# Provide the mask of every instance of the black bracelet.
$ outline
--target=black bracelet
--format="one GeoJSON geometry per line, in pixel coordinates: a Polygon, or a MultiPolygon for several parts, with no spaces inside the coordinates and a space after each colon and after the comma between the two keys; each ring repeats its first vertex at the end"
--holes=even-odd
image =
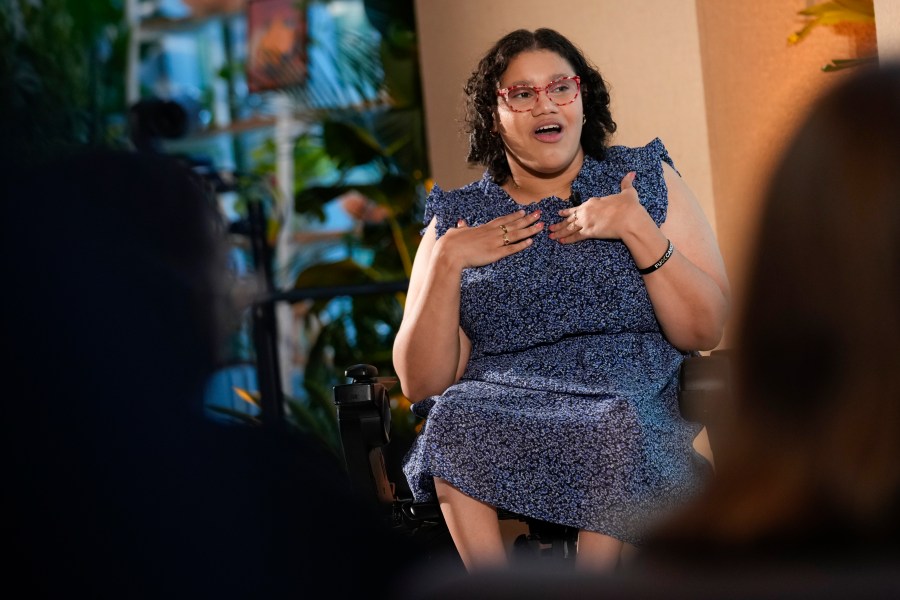
{"type": "Polygon", "coordinates": [[[668,246],[666,251],[660,259],[652,265],[646,268],[638,269],[638,272],[642,275],[646,275],[657,270],[667,262],[674,252],[674,246],[670,239],[668,242],[668,246]]]}

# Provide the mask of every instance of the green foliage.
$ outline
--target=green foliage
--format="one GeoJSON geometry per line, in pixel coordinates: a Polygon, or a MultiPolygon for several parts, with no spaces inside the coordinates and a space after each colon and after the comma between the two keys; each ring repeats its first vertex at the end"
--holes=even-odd
{"type": "Polygon", "coordinates": [[[412,107],[421,105],[420,91],[421,87],[419,73],[417,52],[418,48],[415,32],[415,18],[412,2],[394,2],[390,0],[365,0],[365,8],[368,19],[381,35],[382,39],[379,54],[384,71],[384,85],[396,107],[412,107]]]}
{"type": "Polygon", "coordinates": [[[325,150],[334,161],[337,169],[347,169],[355,166],[367,164],[387,154],[372,134],[363,127],[347,122],[327,120],[323,124],[322,138],[325,150]]]}
{"type": "MultiPolygon", "coordinates": [[[[337,28],[341,41],[334,56],[323,46],[324,60],[331,61],[338,79],[351,87],[350,91],[334,89],[335,80],[309,78],[303,85],[285,90],[295,110],[309,125],[294,145],[293,215],[301,225],[325,222],[327,204],[351,195],[364,198],[374,217],[358,220],[359,228],[340,242],[348,257],[339,260],[319,258],[297,270],[292,285],[295,289],[324,288],[403,280],[408,279],[421,225],[418,210],[423,198],[428,171],[419,85],[417,49],[411,0],[394,1],[364,0],[366,16],[380,34],[380,48],[372,46],[370,34],[337,28]],[[344,98],[363,96],[371,100],[352,106],[340,103],[344,98]]],[[[303,303],[303,339],[308,340],[303,377],[302,397],[288,399],[288,416],[292,424],[339,448],[339,436],[334,426],[333,386],[347,381],[343,373],[348,366],[364,362],[375,365],[382,376],[393,376],[392,344],[401,320],[405,293],[384,293],[352,297],[340,296],[303,303]]],[[[411,438],[416,421],[398,387],[392,389],[394,410],[393,417],[395,436],[411,438]]],[[[268,141],[254,153],[256,179],[270,180],[276,170],[276,146],[268,141]]],[[[273,268],[278,273],[295,272],[295,258],[276,253],[281,263],[273,268]]],[[[310,44],[317,44],[316,32],[311,32],[310,44]]],[[[277,223],[277,228],[292,227],[292,223],[277,223]]]]}
{"type": "Polygon", "coordinates": [[[116,144],[118,140],[111,123],[118,121],[121,135],[124,95],[125,51],[128,36],[123,24],[122,0],[107,2],[85,2],[81,0],[6,0],[0,4],[0,124],[3,134],[3,153],[0,158],[6,165],[37,161],[85,144],[116,144]]]}
{"type": "MultiPolygon", "coordinates": [[[[418,210],[424,195],[427,169],[412,2],[365,1],[366,15],[382,35],[380,59],[384,68],[382,85],[391,98],[388,106],[350,112],[334,112],[323,119],[319,140],[337,175],[331,181],[296,187],[294,212],[311,219],[324,219],[323,204],[355,191],[382,209],[383,218],[364,223],[360,236],[347,242],[358,250],[365,250],[371,261],[364,265],[352,259],[311,265],[297,275],[294,288],[326,287],[401,280],[410,276],[413,255],[419,241],[420,220],[418,210]],[[364,166],[372,175],[367,183],[354,183],[352,175],[364,166]]],[[[317,331],[307,357],[303,385],[311,406],[333,402],[333,385],[346,382],[342,371],[351,364],[366,363],[374,365],[382,376],[393,377],[392,344],[402,317],[405,294],[384,293],[364,296],[336,298],[312,303],[306,316],[307,330],[317,331]]],[[[410,442],[417,422],[398,386],[391,389],[393,434],[400,446],[410,442]]]]}

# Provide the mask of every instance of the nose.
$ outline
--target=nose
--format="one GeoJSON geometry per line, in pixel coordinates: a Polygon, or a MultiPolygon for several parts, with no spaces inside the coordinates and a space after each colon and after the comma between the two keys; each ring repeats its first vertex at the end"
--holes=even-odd
{"type": "Polygon", "coordinates": [[[542,114],[548,112],[554,113],[557,112],[559,107],[552,101],[547,90],[541,90],[537,95],[535,104],[532,110],[532,114],[542,114]]]}

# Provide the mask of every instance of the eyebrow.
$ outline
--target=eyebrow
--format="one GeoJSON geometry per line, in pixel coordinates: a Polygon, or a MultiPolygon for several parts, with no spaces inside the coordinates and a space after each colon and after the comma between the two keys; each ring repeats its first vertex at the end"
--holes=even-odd
{"type": "MultiPolygon", "coordinates": [[[[500,88],[507,88],[517,86],[535,86],[530,80],[519,80],[511,83],[505,86],[501,85],[500,88]]],[[[551,76],[547,83],[550,83],[559,79],[573,76],[563,73],[559,73],[551,76]]]]}

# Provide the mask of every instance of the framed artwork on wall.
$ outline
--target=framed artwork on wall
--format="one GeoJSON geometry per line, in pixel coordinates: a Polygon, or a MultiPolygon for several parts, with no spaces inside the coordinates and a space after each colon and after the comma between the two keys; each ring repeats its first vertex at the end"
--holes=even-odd
{"type": "Polygon", "coordinates": [[[301,85],[306,81],[308,69],[306,45],[307,41],[307,29],[306,16],[301,9],[297,0],[249,0],[247,4],[248,47],[246,70],[248,88],[252,93],[301,85]]]}

